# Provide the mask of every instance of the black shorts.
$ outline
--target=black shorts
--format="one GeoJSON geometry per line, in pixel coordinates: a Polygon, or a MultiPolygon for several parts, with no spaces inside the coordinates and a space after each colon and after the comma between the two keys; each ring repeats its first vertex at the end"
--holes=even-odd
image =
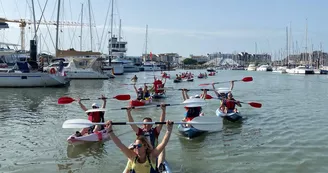
{"type": "MultiPolygon", "coordinates": [[[[93,129],[94,130],[96,125],[92,125],[94,126],[90,126],[88,130],[88,134],[89,134],[93,133],[93,129]]],[[[99,130],[103,130],[105,128],[104,125],[101,125],[101,129],[99,130]]]]}

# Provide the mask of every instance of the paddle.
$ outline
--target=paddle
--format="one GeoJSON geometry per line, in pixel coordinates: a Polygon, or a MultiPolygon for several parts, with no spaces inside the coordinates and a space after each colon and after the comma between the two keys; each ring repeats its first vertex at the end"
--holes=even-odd
{"type": "Polygon", "coordinates": [[[245,103],[246,105],[246,103],[255,108],[261,108],[262,106],[262,104],[257,102],[239,102],[241,103],[245,103]]]}
{"type": "MultiPolygon", "coordinates": [[[[74,102],[72,101],[76,101],[76,100],[70,97],[67,97],[65,96],[58,99],[58,104],[68,104],[74,102]]],[[[112,98],[104,98],[106,99],[110,99],[125,100],[130,100],[131,98],[131,96],[129,95],[118,95],[112,98]]],[[[80,99],[83,100],[92,100],[89,98],[85,98],[87,99],[80,99]]],[[[103,98],[99,98],[97,99],[101,99],[103,98]]]]}
{"type": "MultiPolygon", "coordinates": [[[[189,124],[193,126],[195,128],[199,130],[208,131],[216,131],[222,129],[222,122],[221,118],[214,116],[207,116],[209,117],[203,116],[199,116],[188,122],[173,122],[173,124],[189,124]]],[[[71,120],[67,120],[63,123],[62,128],[84,128],[89,127],[95,125],[105,125],[105,123],[93,123],[90,121],[86,119],[69,119],[71,120]]],[[[138,125],[147,124],[166,124],[166,122],[112,122],[112,125],[129,125],[134,124],[138,125]]]]}
{"type": "MultiPolygon", "coordinates": [[[[237,82],[238,81],[249,82],[253,81],[253,78],[251,77],[244,77],[243,79],[239,80],[232,80],[232,81],[237,82]]],[[[230,81],[224,81],[222,82],[214,82],[214,84],[225,83],[227,83],[232,82],[230,81]]],[[[205,83],[203,84],[198,85],[200,86],[205,86],[213,84],[211,83],[205,83]]]]}
{"type": "MultiPolygon", "coordinates": [[[[169,104],[165,104],[165,106],[172,106],[185,105],[185,107],[200,107],[205,106],[206,103],[204,102],[190,102],[188,103],[169,104]]],[[[162,105],[158,104],[156,105],[151,105],[143,106],[131,107],[133,109],[141,109],[155,107],[159,107],[162,105]]],[[[97,109],[90,109],[84,112],[87,112],[85,113],[96,112],[104,112],[107,110],[103,108],[99,108],[97,109]]],[[[125,110],[129,108],[129,107],[121,107],[123,108],[119,108],[109,109],[110,110],[125,110]]]]}
{"type": "Polygon", "coordinates": [[[143,84],[139,83],[136,83],[132,84],[120,84],[123,85],[136,85],[149,84],[154,84],[152,83],[141,83],[143,84]]]}
{"type": "MultiPolygon", "coordinates": [[[[198,90],[202,91],[206,90],[207,91],[214,90],[212,89],[177,89],[180,90],[193,91],[200,91],[198,90]]],[[[212,99],[213,97],[211,95],[207,94],[205,99],[212,99]]]]}

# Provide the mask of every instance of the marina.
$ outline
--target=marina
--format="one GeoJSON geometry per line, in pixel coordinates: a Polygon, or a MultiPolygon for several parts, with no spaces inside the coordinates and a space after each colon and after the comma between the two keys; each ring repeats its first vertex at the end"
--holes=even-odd
{"type": "Polygon", "coordinates": [[[306,2],[288,3],[266,1],[262,3],[249,1],[237,3],[230,1],[199,3],[193,1],[179,2],[121,1],[107,0],[96,2],[89,0],[62,1],[28,0],[24,2],[13,0],[9,2],[0,0],[0,124],[0,172],[31,173],[80,172],[167,173],[200,173],[211,172],[238,173],[253,172],[328,173],[327,159],[328,129],[327,108],[328,96],[328,56],[324,23],[317,27],[322,15],[319,11],[324,11],[324,2],[317,4],[316,10],[294,10],[309,8],[306,2]],[[279,13],[272,14],[262,10],[279,6],[279,13]],[[239,12],[232,15],[231,10],[239,12]]]}

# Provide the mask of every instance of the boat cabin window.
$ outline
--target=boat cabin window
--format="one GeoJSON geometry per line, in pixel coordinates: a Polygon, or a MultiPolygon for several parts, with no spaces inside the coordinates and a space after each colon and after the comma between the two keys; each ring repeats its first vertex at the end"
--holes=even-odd
{"type": "MultiPolygon", "coordinates": [[[[49,67],[58,67],[59,65],[59,63],[57,63],[49,65],[49,67]]],[[[64,63],[64,67],[67,67],[69,63],[64,63]]]]}

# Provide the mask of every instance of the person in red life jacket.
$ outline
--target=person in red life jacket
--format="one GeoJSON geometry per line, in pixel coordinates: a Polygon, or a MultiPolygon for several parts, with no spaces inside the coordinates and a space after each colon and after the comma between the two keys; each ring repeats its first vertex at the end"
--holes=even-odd
{"type": "MultiPolygon", "coordinates": [[[[97,112],[93,112],[87,113],[88,117],[88,120],[95,123],[104,122],[104,112],[99,111],[97,112]]],[[[105,128],[104,127],[103,125],[96,125],[94,126],[90,126],[92,127],[82,129],[79,133],[79,131],[76,132],[76,136],[83,136],[83,135],[92,133],[97,132],[105,128]]],[[[85,107],[86,106],[82,104],[80,99],[78,99],[78,103],[83,110],[85,111],[89,110],[85,107]]],[[[102,95],[101,97],[103,101],[102,109],[106,107],[106,97],[105,97],[102,95]]],[[[92,105],[92,109],[96,109],[100,108],[98,104],[97,103],[93,103],[92,105]]]]}
{"type": "MultiPolygon", "coordinates": [[[[134,124],[130,124],[131,128],[135,131],[137,136],[143,135],[144,136],[150,141],[152,146],[156,147],[158,142],[158,137],[162,128],[163,124],[159,124],[155,127],[153,127],[153,125],[146,124],[142,125],[142,128],[140,128],[136,125],[134,124]]],[[[165,120],[166,112],[166,108],[165,104],[161,104],[162,113],[161,114],[160,118],[160,122],[164,122],[165,120]]],[[[134,122],[134,119],[132,118],[131,111],[133,109],[129,108],[128,107],[127,112],[128,122],[134,122]]],[[[149,117],[145,117],[144,119],[143,117],[143,122],[152,122],[152,119],[149,117]]]]}
{"type": "MultiPolygon", "coordinates": [[[[201,107],[185,107],[186,110],[185,117],[182,121],[186,122],[190,121],[196,117],[200,116],[204,116],[204,112],[203,114],[202,109],[201,107]]],[[[188,99],[197,98],[206,99],[207,92],[208,91],[204,90],[203,94],[200,95],[202,96],[196,95],[193,97],[189,97],[187,93],[187,89],[182,88],[182,93],[184,101],[188,99]]],[[[183,126],[189,127],[191,125],[187,124],[183,126]]]]}
{"type": "MultiPolygon", "coordinates": [[[[222,100],[227,98],[228,96],[228,92],[218,92],[215,87],[214,85],[216,84],[212,83],[212,86],[215,94],[217,95],[218,99],[222,100]]],[[[234,86],[234,81],[231,81],[230,92],[233,90],[234,86]]]]}
{"type": "Polygon", "coordinates": [[[230,113],[237,112],[237,110],[236,105],[240,107],[242,107],[242,106],[239,101],[236,101],[233,97],[232,93],[230,92],[229,92],[227,97],[229,98],[222,100],[221,105],[221,107],[225,108],[224,109],[224,113],[230,113]]]}
{"type": "Polygon", "coordinates": [[[164,78],[164,83],[162,80],[158,79],[157,80],[155,76],[154,79],[153,87],[155,92],[155,95],[157,95],[165,92],[164,87],[164,86],[166,82],[166,78],[164,78]]]}
{"type": "Polygon", "coordinates": [[[124,173],[157,173],[159,172],[156,165],[160,165],[157,163],[161,163],[160,156],[163,152],[168,143],[172,132],[173,126],[173,122],[169,121],[166,122],[167,130],[161,142],[155,147],[151,145],[146,137],[142,136],[137,136],[137,137],[130,149],[122,143],[120,139],[114,134],[112,127],[111,121],[106,122],[106,129],[109,136],[114,143],[124,154],[128,159],[128,161],[124,173]]]}

